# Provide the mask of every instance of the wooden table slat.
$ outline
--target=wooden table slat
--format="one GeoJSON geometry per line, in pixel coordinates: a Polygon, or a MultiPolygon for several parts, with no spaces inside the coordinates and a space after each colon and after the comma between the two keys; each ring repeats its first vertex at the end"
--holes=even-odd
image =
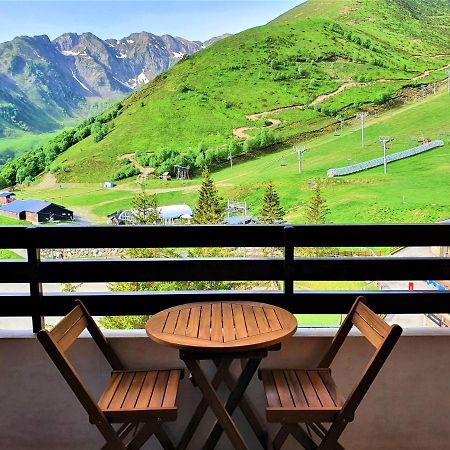
{"type": "Polygon", "coordinates": [[[164,333],[170,334],[174,334],[175,329],[179,315],[180,311],[171,311],[168,316],[165,324],[163,330],[164,333]]]}
{"type": "Polygon", "coordinates": [[[265,314],[262,307],[255,307],[253,308],[258,328],[259,329],[261,333],[266,333],[270,332],[270,328],[269,323],[265,314]]]}
{"type": "Polygon", "coordinates": [[[194,308],[190,308],[190,313],[189,320],[186,331],[186,336],[196,338],[198,337],[200,320],[201,307],[192,307],[194,308]]]}
{"type": "Polygon", "coordinates": [[[237,304],[233,303],[232,306],[233,318],[235,326],[236,338],[239,339],[248,337],[248,335],[244,316],[243,312],[243,308],[241,304],[237,304]]]}
{"type": "Polygon", "coordinates": [[[211,340],[217,342],[223,342],[223,335],[222,312],[222,303],[212,303],[211,330],[211,340]]]}
{"type": "Polygon", "coordinates": [[[177,322],[174,333],[175,334],[184,336],[186,333],[188,327],[188,323],[191,309],[182,309],[179,314],[177,322]]]}
{"type": "Polygon", "coordinates": [[[211,304],[206,304],[202,306],[201,310],[200,323],[198,337],[200,339],[206,340],[210,340],[211,338],[211,328],[210,330],[211,324],[211,311],[212,309],[211,304]]]}
{"type": "Polygon", "coordinates": [[[249,305],[243,305],[243,312],[246,324],[247,332],[248,336],[255,336],[259,334],[260,334],[257,324],[254,312],[253,311],[253,307],[249,305]]]}
{"type": "Polygon", "coordinates": [[[235,325],[233,319],[232,309],[231,304],[227,303],[222,303],[223,328],[223,332],[224,344],[230,341],[234,341],[236,336],[235,331],[235,325]]]}
{"type": "Polygon", "coordinates": [[[275,312],[274,307],[270,308],[264,307],[266,308],[263,308],[271,329],[271,331],[275,331],[283,329],[282,328],[282,327],[279,320],[277,315],[275,312]]]}

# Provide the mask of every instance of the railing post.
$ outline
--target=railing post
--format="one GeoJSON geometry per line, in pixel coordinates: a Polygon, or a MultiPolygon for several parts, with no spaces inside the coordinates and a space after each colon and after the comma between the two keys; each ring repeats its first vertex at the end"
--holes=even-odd
{"type": "Polygon", "coordinates": [[[45,319],[43,315],[42,306],[43,295],[42,284],[39,279],[40,249],[36,247],[36,241],[34,238],[36,227],[29,227],[27,230],[27,255],[31,273],[30,288],[30,296],[32,304],[32,322],[33,332],[36,333],[45,327],[45,319]]]}
{"type": "Polygon", "coordinates": [[[293,241],[292,237],[294,228],[293,226],[285,226],[284,229],[284,294],[286,299],[292,298],[294,291],[294,279],[293,274],[294,252],[294,248],[293,241]]]}

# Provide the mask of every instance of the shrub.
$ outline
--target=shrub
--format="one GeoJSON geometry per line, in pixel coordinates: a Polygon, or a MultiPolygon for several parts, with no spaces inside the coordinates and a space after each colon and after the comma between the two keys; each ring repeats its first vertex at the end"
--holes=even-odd
{"type": "Polygon", "coordinates": [[[112,177],[113,181],[117,181],[138,175],[140,173],[138,169],[133,166],[134,165],[128,164],[125,168],[121,169],[115,173],[112,177]]]}

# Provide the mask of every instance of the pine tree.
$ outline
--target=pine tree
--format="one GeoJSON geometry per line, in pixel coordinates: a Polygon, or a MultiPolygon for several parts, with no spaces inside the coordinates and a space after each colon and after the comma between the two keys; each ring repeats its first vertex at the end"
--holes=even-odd
{"type": "Polygon", "coordinates": [[[150,195],[142,188],[141,192],[135,195],[131,201],[131,207],[132,205],[134,223],[141,225],[152,224],[156,224],[161,221],[158,210],[157,198],[156,194],[150,195]]]}
{"type": "Polygon", "coordinates": [[[282,221],[284,217],[285,212],[280,203],[279,196],[272,183],[269,183],[265,191],[263,199],[263,206],[260,212],[260,219],[262,223],[267,224],[273,224],[282,221]]]}
{"type": "Polygon", "coordinates": [[[326,200],[322,197],[321,192],[320,184],[316,182],[314,193],[310,200],[305,213],[306,224],[323,224],[327,223],[327,216],[330,211],[327,205],[326,200]]]}
{"type": "Polygon", "coordinates": [[[218,194],[218,192],[207,168],[205,168],[203,172],[203,179],[201,187],[200,187],[198,200],[195,209],[194,218],[193,222],[197,224],[220,224],[223,212],[223,208],[221,204],[221,199],[218,194]]]}

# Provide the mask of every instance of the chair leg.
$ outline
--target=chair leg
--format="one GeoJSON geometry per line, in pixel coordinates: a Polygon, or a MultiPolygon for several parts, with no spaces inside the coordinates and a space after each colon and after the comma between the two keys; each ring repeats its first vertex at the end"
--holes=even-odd
{"type": "Polygon", "coordinates": [[[309,436],[303,429],[300,425],[296,424],[284,424],[288,432],[293,435],[293,437],[307,450],[314,450],[319,449],[317,445],[309,436]]]}
{"type": "Polygon", "coordinates": [[[139,450],[155,432],[157,427],[154,423],[146,423],[133,438],[124,449],[128,450],[139,450]]]}
{"type": "Polygon", "coordinates": [[[344,448],[337,442],[346,427],[348,422],[342,420],[338,420],[332,424],[318,448],[320,450],[333,450],[338,449],[340,450],[344,448]]]}
{"type": "Polygon", "coordinates": [[[155,429],[155,435],[159,442],[161,443],[162,447],[166,450],[174,450],[175,448],[174,444],[173,444],[162,425],[155,429]]]}
{"type": "Polygon", "coordinates": [[[289,435],[289,432],[286,427],[282,425],[280,429],[274,439],[272,444],[273,450],[280,450],[289,435]]]}

